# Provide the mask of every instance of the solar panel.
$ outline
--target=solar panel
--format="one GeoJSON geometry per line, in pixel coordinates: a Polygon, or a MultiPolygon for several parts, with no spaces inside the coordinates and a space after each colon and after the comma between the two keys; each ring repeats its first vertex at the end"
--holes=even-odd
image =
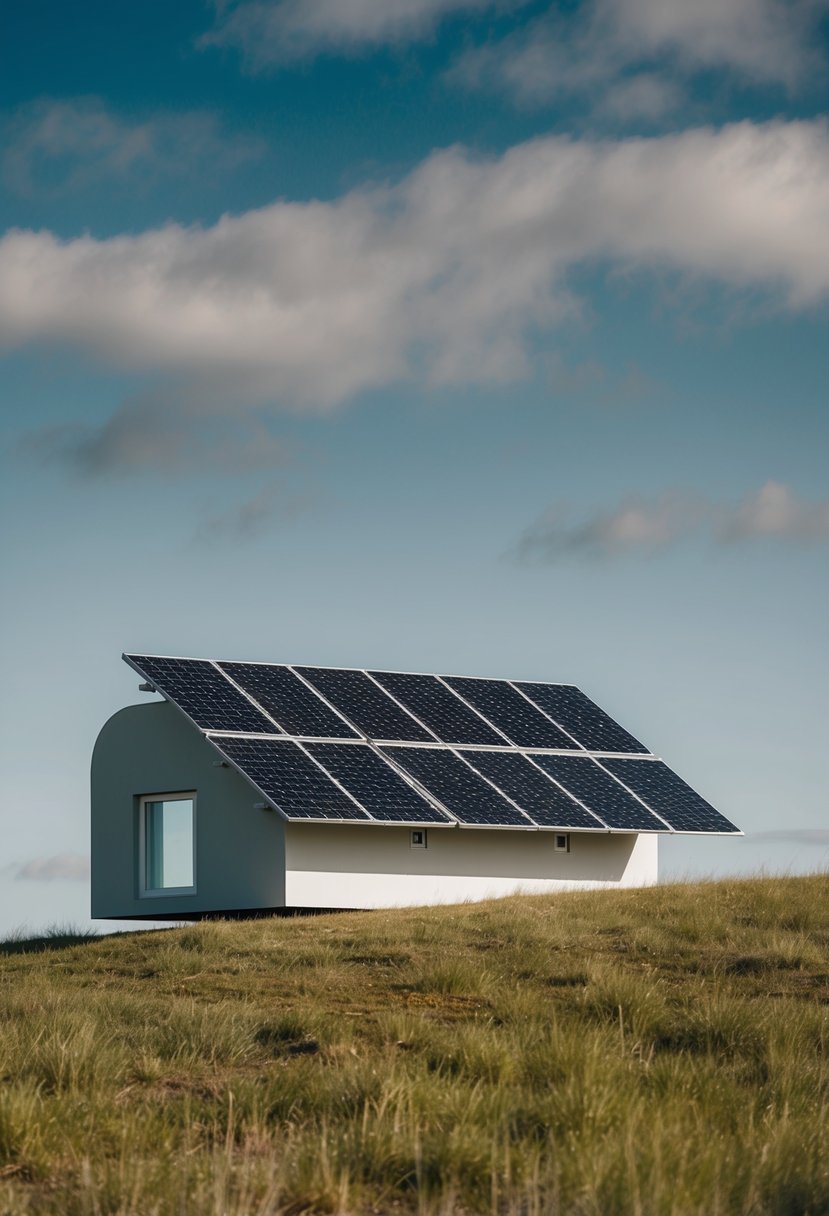
{"type": "Polygon", "coordinates": [[[601,762],[670,824],[676,830],[682,832],[710,832],[739,833],[737,828],[661,761],[622,759],[608,759],[601,762]]]}
{"type": "Polygon", "coordinates": [[[223,662],[219,666],[262,706],[288,734],[314,738],[358,738],[357,732],[318,695],[314,692],[287,666],[249,663],[223,662]]]}
{"type": "Polygon", "coordinates": [[[506,681],[460,677],[447,677],[447,683],[453,688],[519,747],[534,748],[579,749],[578,745],[506,681]]]}
{"type": "Polygon", "coordinates": [[[280,733],[276,724],[259,711],[212,663],[204,660],[165,658],[137,655],[124,656],[166,697],[175,703],[201,729],[207,731],[230,731],[244,733],[280,733]]]}
{"type": "Polygon", "coordinates": [[[308,743],[307,750],[366,810],[372,818],[383,822],[420,823],[453,823],[451,817],[435,807],[406,781],[389,762],[366,744],[328,743],[308,743]]]}
{"type": "Polygon", "coordinates": [[[506,740],[441,681],[436,676],[404,673],[372,672],[372,676],[402,703],[442,741],[449,744],[505,745],[506,740]]]}
{"type": "Polygon", "coordinates": [[[572,829],[602,829],[606,824],[580,805],[541,771],[524,755],[516,751],[464,751],[464,759],[499,788],[541,827],[572,829]]]}
{"type": "Polygon", "coordinates": [[[385,747],[381,750],[418,782],[465,825],[487,827],[530,827],[530,821],[456,754],[444,747],[423,748],[385,747]]]}
{"type": "Polygon", "coordinates": [[[575,686],[421,674],[125,655],[126,661],[193,722],[262,793],[292,819],[479,826],[639,832],[740,833],[735,826],[575,686]]]}
{"type": "Polygon", "coordinates": [[[399,706],[364,671],[307,667],[296,667],[298,671],[323,694],[330,703],[350,720],[362,734],[372,739],[435,742],[430,733],[399,706]]]}
{"type": "Polygon", "coordinates": [[[286,740],[212,736],[211,743],[241,770],[250,781],[290,819],[368,821],[370,817],[315,764],[296,742],[286,740]]]}
{"type": "Polygon", "coordinates": [[[609,774],[589,757],[557,756],[546,754],[535,754],[532,759],[570,793],[596,814],[600,816],[609,827],[629,831],[667,831],[665,825],[609,774]]]}
{"type": "Polygon", "coordinates": [[[648,753],[648,749],[617,723],[579,689],[571,685],[561,685],[525,682],[516,682],[516,686],[546,713],[577,739],[587,750],[594,751],[648,753]]]}

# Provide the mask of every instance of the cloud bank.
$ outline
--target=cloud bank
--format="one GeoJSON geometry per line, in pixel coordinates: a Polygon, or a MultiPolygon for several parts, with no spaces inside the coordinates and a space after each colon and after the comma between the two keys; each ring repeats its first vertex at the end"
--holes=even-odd
{"type": "Polygon", "coordinates": [[[329,408],[362,391],[416,375],[427,383],[503,383],[528,373],[532,344],[577,308],[567,277],[585,263],[645,271],[666,271],[751,292],[764,291],[781,310],[816,306],[829,296],[829,248],[824,220],[829,211],[829,129],[824,122],[747,123],[616,143],[552,137],[530,141],[484,161],[458,147],[432,155],[398,184],[360,188],[330,202],[280,202],[199,228],[172,224],[140,234],[61,241],[49,232],[10,230],[0,241],[0,340],[8,349],[31,343],[65,344],[120,366],[159,373],[186,389],[191,410],[234,412],[247,403],[278,402],[297,408],[329,408]]]}
{"type": "Polygon", "coordinates": [[[679,106],[687,83],[697,73],[720,69],[744,83],[799,92],[825,68],[825,56],[820,50],[820,20],[829,8],[827,0],[589,0],[568,11],[557,3],[530,22],[503,37],[466,50],[450,73],[455,81],[470,87],[502,90],[524,105],[544,103],[563,95],[576,95],[606,116],[623,121],[635,119],[655,120],[679,106]]]}
{"type": "Polygon", "coordinates": [[[353,54],[385,45],[398,45],[430,37],[444,18],[455,15],[471,16],[496,8],[517,8],[526,0],[368,0],[247,0],[241,3],[217,3],[218,15],[215,27],[200,40],[200,46],[228,46],[241,50],[249,67],[255,70],[325,52],[353,54]]]}
{"type": "Polygon", "coordinates": [[[829,499],[812,502],[801,501],[790,487],[777,481],[770,481],[735,505],[716,503],[679,492],[651,500],[631,497],[609,510],[597,512],[573,523],[565,507],[552,507],[523,532],[511,556],[523,563],[548,564],[567,556],[603,558],[653,554],[673,547],[694,536],[721,545],[772,539],[792,544],[829,543],[829,499]]]}
{"type": "MultiPolygon", "coordinates": [[[[651,115],[673,103],[678,93],[670,77],[713,68],[726,68],[749,82],[780,84],[794,91],[821,63],[818,32],[826,0],[641,0],[585,0],[575,5],[549,4],[531,22],[464,54],[456,73],[468,82],[503,87],[523,101],[545,99],[562,92],[584,92],[599,82],[616,81],[607,105],[651,115]],[[670,75],[652,68],[659,59],[669,64],[670,75]],[[633,82],[623,80],[633,72],[633,82]]],[[[527,7],[528,0],[316,0],[227,0],[218,3],[215,27],[202,37],[200,45],[239,49],[253,71],[320,54],[354,54],[431,39],[443,20],[463,17],[469,33],[490,33],[485,18],[514,13],[527,7]]]]}
{"type": "Polygon", "coordinates": [[[770,480],[755,494],[748,497],[723,519],[719,528],[719,538],[726,543],[755,538],[781,538],[806,543],[813,541],[829,540],[829,499],[811,503],[801,501],[787,485],[770,480]]]}
{"type": "Polygon", "coordinates": [[[158,115],[141,120],[126,119],[111,110],[96,96],[64,99],[38,98],[0,117],[0,178],[7,189],[20,196],[40,198],[94,185],[105,179],[147,182],[162,177],[180,177],[209,168],[212,174],[231,171],[241,163],[261,155],[265,147],[260,140],[237,134],[232,138],[223,132],[214,114],[196,112],[158,115]]]}

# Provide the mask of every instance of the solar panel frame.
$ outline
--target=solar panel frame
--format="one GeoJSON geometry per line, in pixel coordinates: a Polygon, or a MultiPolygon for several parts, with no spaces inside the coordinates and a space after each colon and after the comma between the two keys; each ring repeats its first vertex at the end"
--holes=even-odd
{"type": "MultiPolygon", "coordinates": [[[[247,695],[253,698],[276,723],[286,735],[296,738],[321,739],[357,739],[361,737],[337,709],[329,703],[316,688],[303,678],[288,664],[276,664],[221,661],[217,662],[223,673],[247,695]],[[242,678],[253,669],[260,669],[269,675],[274,672],[287,673],[295,683],[297,694],[305,694],[306,703],[312,706],[312,717],[315,708],[311,701],[318,703],[320,716],[326,716],[338,724],[340,734],[321,734],[312,730],[289,729],[285,724],[288,719],[264,700],[264,695],[277,697],[280,693],[262,688],[257,689],[252,681],[247,689],[242,678]]],[[[287,714],[296,712],[289,705],[287,714]]],[[[288,694],[295,690],[287,689],[288,694]]]]}
{"type": "Polygon", "coordinates": [[[573,797],[588,809],[593,810],[591,803],[595,796],[598,805],[594,813],[600,816],[611,830],[629,833],[648,832],[674,832],[669,824],[603,766],[595,757],[584,752],[580,754],[554,755],[537,753],[535,762],[573,797]],[[585,782],[593,784],[593,790],[586,790],[585,782]],[[601,799],[615,799],[615,806],[601,799]]]}
{"type": "Polygon", "coordinates": [[[279,735],[283,734],[277,723],[246,693],[227,677],[215,661],[171,656],[159,656],[124,654],[123,659],[157,691],[163,698],[171,703],[202,733],[213,731],[246,735],[279,735]],[[219,717],[214,717],[212,725],[206,724],[192,707],[186,708],[187,698],[182,704],[181,689],[177,697],[170,688],[172,671],[158,671],[157,664],[163,664],[168,668],[177,665],[185,667],[190,678],[211,675],[217,677],[214,688],[226,695],[231,703],[235,702],[236,708],[218,713],[237,714],[237,730],[229,725],[230,717],[223,724],[219,717]],[[248,715],[246,727],[238,716],[239,709],[248,715]],[[165,675],[169,679],[165,688],[165,675]]]}
{"type": "Polygon", "coordinates": [[[674,832],[686,834],[735,836],[744,834],[662,760],[654,758],[626,756],[622,757],[606,758],[600,763],[619,781],[669,824],[674,832]],[[691,813],[704,817],[705,826],[680,826],[677,813],[654,788],[654,784],[660,781],[670,803],[679,797],[700,804],[700,811],[691,813]],[[646,777],[645,783],[633,782],[633,778],[646,777]],[[712,826],[718,823],[725,824],[726,828],[712,826]],[[650,788],[646,787],[650,776],[650,788]]]}
{"type": "Polygon", "coordinates": [[[380,750],[402,769],[456,818],[459,828],[485,828],[503,830],[537,830],[536,826],[527,814],[465,760],[460,752],[441,744],[430,746],[409,746],[405,744],[386,744],[380,750]],[[483,815],[474,817],[466,811],[466,802],[459,808],[452,803],[458,781],[465,782],[467,790],[484,787],[491,791],[488,795],[489,802],[502,816],[501,820],[483,815]],[[412,763],[413,754],[429,754],[431,760],[438,756],[437,764],[444,763],[444,773],[435,772],[424,775],[424,763],[412,763]],[[437,792],[430,786],[429,780],[448,778],[449,791],[437,792]],[[461,767],[448,772],[443,757],[450,757],[459,762],[461,767]],[[404,759],[408,759],[412,767],[407,769],[404,759]],[[505,806],[507,810],[499,807],[499,803],[505,806]]]}
{"type": "MultiPolygon", "coordinates": [[[[312,757],[366,812],[375,822],[411,826],[454,826],[457,820],[433,798],[427,798],[407,774],[402,773],[376,748],[365,742],[342,742],[327,740],[307,741],[304,748],[312,757]],[[384,777],[392,779],[387,783],[397,789],[382,795],[380,809],[372,805],[375,795],[370,788],[371,801],[366,796],[366,792],[352,784],[352,775],[343,771],[349,760],[356,766],[372,767],[384,777]],[[386,812],[383,808],[400,795],[401,788],[407,793],[409,805],[415,808],[409,815],[386,812]]],[[[353,774],[358,782],[363,775],[353,774]]]]}
{"type": "Polygon", "coordinates": [[[574,685],[540,681],[513,681],[464,676],[439,676],[433,673],[381,672],[358,668],[332,668],[124,653],[124,661],[210,741],[217,750],[285,819],[298,822],[376,823],[509,829],[737,835],[744,834],[663,762],[574,685]],[[384,707],[390,702],[407,725],[411,722],[418,738],[390,738],[357,733],[342,735],[295,735],[286,731],[280,720],[225,669],[262,669],[289,672],[345,730],[361,732],[364,728],[344,713],[326,692],[306,677],[305,672],[363,678],[365,688],[375,687],[384,707]],[[355,808],[343,817],[285,813],[254,777],[221,748],[223,739],[233,751],[233,740],[262,744],[295,743],[309,762],[344,797],[341,805],[355,808]],[[368,749],[432,808],[447,818],[418,821],[372,813],[309,752],[306,743],[335,744],[368,749]],[[510,810],[510,822],[497,822],[490,818],[471,819],[443,805],[439,797],[386,753],[419,751],[452,754],[510,810]],[[597,827],[539,822],[485,772],[475,766],[475,752],[523,756],[544,778],[597,822],[597,827]],[[504,744],[450,742],[443,739],[381,681],[383,676],[420,677],[435,680],[504,744]],[[448,681],[475,682],[512,689],[575,745],[564,749],[516,743],[448,681]],[[590,762],[644,811],[637,821],[620,822],[617,815],[609,815],[606,827],[602,815],[543,765],[557,758],[590,762]],[[623,738],[643,750],[613,751],[588,746],[532,697],[533,688],[571,691],[623,738]],[[624,774],[641,774],[640,765],[654,764],[674,784],[673,796],[687,798],[706,811],[702,821],[686,810],[679,819],[667,804],[654,797],[649,804],[642,783],[625,783],[624,774]],[[159,663],[197,681],[208,673],[207,712],[190,712],[165,684],[159,663]],[[228,693],[233,704],[215,709],[210,698],[228,693]]]}
{"type": "MultiPolygon", "coordinates": [[[[217,752],[241,774],[283,818],[290,822],[368,823],[373,822],[365,808],[327,772],[323,769],[298,740],[283,736],[279,737],[211,735],[207,738],[217,752]],[[247,744],[254,750],[269,746],[283,751],[283,758],[288,756],[288,763],[300,756],[305,763],[298,766],[304,768],[303,781],[309,773],[316,773],[340,795],[336,805],[350,808],[350,814],[313,814],[287,810],[277,794],[267,788],[267,783],[263,781],[260,765],[268,763],[267,757],[240,756],[241,746],[247,744]]],[[[316,776],[317,788],[324,788],[316,776]]]]}
{"type": "Polygon", "coordinates": [[[367,673],[391,696],[430,731],[437,741],[453,746],[503,746],[509,742],[505,735],[493,725],[439,676],[427,673],[382,672],[372,670],[367,673]],[[431,681],[429,688],[422,684],[420,690],[426,698],[437,693],[434,708],[408,699],[417,694],[417,689],[401,689],[399,681],[431,681]],[[438,718],[446,719],[440,704],[441,694],[443,706],[448,706],[448,714],[456,713],[458,722],[465,721],[469,729],[465,731],[463,726],[455,733],[448,724],[443,726],[436,718],[430,719],[427,715],[433,708],[438,718]],[[478,739],[470,737],[474,730],[478,731],[478,739]]]}
{"type": "Polygon", "coordinates": [[[623,727],[576,685],[539,681],[511,681],[514,687],[558,725],[580,743],[583,748],[592,754],[652,755],[648,748],[623,727]],[[543,706],[541,699],[548,690],[560,690],[565,694],[574,694],[584,702],[573,716],[577,718],[580,711],[595,714],[596,720],[592,726],[587,726],[583,737],[579,735],[580,728],[578,721],[566,721],[562,705],[543,706]],[[597,736],[594,731],[607,731],[610,727],[610,734],[604,737],[609,740],[616,733],[617,742],[627,740],[634,746],[618,747],[594,745],[597,736]],[[593,739],[587,737],[592,733],[593,739]]]}
{"type": "Polygon", "coordinates": [[[582,746],[509,681],[492,678],[445,676],[442,681],[500,732],[509,743],[522,750],[537,749],[572,751],[583,751],[582,746]],[[506,698],[502,707],[491,701],[499,694],[506,698]],[[481,696],[482,704],[478,704],[472,697],[477,693],[481,696]],[[532,739],[527,732],[540,731],[532,739]],[[503,712],[504,716],[499,721],[498,712],[503,712]],[[517,737],[523,731],[524,738],[517,737]]]}
{"type": "MultiPolygon", "coordinates": [[[[440,742],[424,724],[373,678],[368,670],[355,668],[328,668],[292,665],[292,669],[299,674],[351,723],[355,726],[362,736],[378,743],[431,743],[440,742]],[[368,707],[360,706],[358,712],[367,709],[362,724],[350,710],[354,709],[353,700],[348,707],[341,707],[342,701],[338,702],[330,685],[330,676],[343,678],[362,677],[367,683],[362,687],[374,689],[381,701],[375,700],[374,707],[389,715],[388,721],[395,719],[404,723],[409,733],[405,736],[391,735],[365,729],[365,725],[369,724],[368,707]],[[328,689],[324,686],[326,679],[329,684],[328,689]],[[392,713],[390,706],[397,712],[392,713]]],[[[345,689],[344,685],[339,691],[341,696],[345,689]]]]}
{"type": "Polygon", "coordinates": [[[504,750],[479,750],[474,752],[466,751],[463,756],[464,760],[474,768],[517,806],[543,831],[582,831],[607,833],[609,828],[599,815],[566,791],[525,752],[516,749],[504,750]],[[511,775],[506,770],[513,761],[523,761],[537,780],[534,788],[553,801],[555,794],[555,801],[565,810],[561,815],[539,806],[522,802],[519,794],[515,792],[515,785],[511,791],[502,782],[511,775]],[[499,765],[503,770],[498,772],[499,765]]]}

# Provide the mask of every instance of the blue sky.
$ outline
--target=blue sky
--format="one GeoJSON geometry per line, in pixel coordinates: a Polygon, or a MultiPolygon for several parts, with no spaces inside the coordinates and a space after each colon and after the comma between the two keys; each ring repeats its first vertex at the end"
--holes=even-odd
{"type": "Polygon", "coordinates": [[[824,0],[590,0],[562,5],[501,0],[249,0],[120,6],[33,0],[0,16],[0,342],[4,798],[0,860],[0,931],[87,919],[88,758],[102,721],[139,695],[121,650],[484,674],[577,682],[747,832],[744,841],[673,839],[662,848],[663,875],[815,870],[829,858],[825,765],[829,519],[827,375],[829,268],[828,6],[824,0]]]}

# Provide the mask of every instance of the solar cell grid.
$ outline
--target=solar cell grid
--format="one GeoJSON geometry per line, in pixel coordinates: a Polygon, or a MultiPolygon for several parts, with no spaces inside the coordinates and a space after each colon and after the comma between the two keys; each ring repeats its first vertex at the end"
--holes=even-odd
{"type": "Polygon", "coordinates": [[[530,704],[520,692],[506,681],[460,677],[447,677],[447,683],[506,735],[510,741],[520,747],[531,748],[579,749],[579,745],[552,722],[534,705],[530,704]]]}
{"type": "Polygon", "coordinates": [[[594,751],[648,753],[648,749],[625,730],[579,689],[571,685],[560,685],[524,682],[516,682],[516,686],[546,713],[568,731],[588,750],[594,751]]]}
{"type": "Polygon", "coordinates": [[[357,733],[316,694],[287,666],[276,665],[222,662],[219,666],[275,718],[286,733],[300,736],[330,738],[358,738],[357,733]]]}
{"type": "Polygon", "coordinates": [[[367,821],[370,817],[315,764],[297,743],[288,740],[214,737],[210,740],[217,749],[239,767],[249,779],[291,819],[310,820],[336,820],[367,821]]]}
{"type": "Polygon", "coordinates": [[[448,748],[423,748],[383,747],[383,752],[419,782],[434,797],[467,826],[511,827],[529,827],[531,821],[448,748]]]}
{"type": "Polygon", "coordinates": [[[504,745],[506,740],[435,676],[403,673],[371,672],[373,677],[428,727],[441,741],[450,744],[504,745]]]}
{"type": "Polygon", "coordinates": [[[435,824],[458,821],[467,826],[599,829],[604,825],[619,831],[661,831],[738,833],[738,829],[639,742],[577,688],[569,685],[356,670],[126,655],[127,661],[201,729],[213,735],[211,742],[290,818],[435,824]],[[392,745],[378,750],[360,741],[360,735],[392,745]],[[400,769],[430,794],[428,799],[404,779],[400,769]],[[304,746],[274,736],[287,734],[309,740],[304,746]],[[584,752],[611,753],[598,762],[584,752]]]}
{"type": "Polygon", "coordinates": [[[629,831],[667,831],[665,825],[595,761],[588,757],[554,756],[547,754],[535,754],[532,759],[566,790],[602,818],[609,827],[629,831]]]}
{"type": "Polygon", "coordinates": [[[296,667],[298,671],[366,736],[373,739],[434,742],[434,738],[364,672],[357,670],[304,667],[296,667]]]}
{"type": "Polygon", "coordinates": [[[661,761],[625,759],[608,759],[601,762],[670,824],[675,830],[683,832],[714,832],[737,833],[737,828],[661,761]]]}
{"type": "Polygon", "coordinates": [[[581,828],[600,829],[605,826],[600,820],[581,806],[542,772],[523,754],[516,752],[464,751],[464,757],[473,767],[497,786],[540,826],[571,829],[581,828]]]}
{"type": "Polygon", "coordinates": [[[161,693],[173,701],[204,731],[231,731],[245,733],[280,733],[276,724],[263,714],[207,660],[164,658],[130,655],[129,659],[161,693]]]}
{"type": "Polygon", "coordinates": [[[454,822],[445,813],[434,807],[419,793],[381,756],[364,744],[308,743],[307,750],[368,812],[372,818],[386,822],[445,823],[454,822]]]}

